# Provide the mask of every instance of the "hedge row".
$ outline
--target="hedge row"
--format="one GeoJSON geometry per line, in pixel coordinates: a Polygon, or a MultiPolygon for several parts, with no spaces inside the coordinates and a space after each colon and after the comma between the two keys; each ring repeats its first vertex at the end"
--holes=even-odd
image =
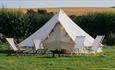
{"type": "Polygon", "coordinates": [[[105,35],[105,38],[104,43],[108,45],[115,45],[115,13],[91,13],[89,14],[80,16],[76,16],[72,15],[71,18],[74,19],[72,20],[76,22],[76,24],[77,24],[88,33],[93,37],[95,38],[97,35],[105,35]]]}
{"type": "MultiPolygon", "coordinates": [[[[5,36],[6,37],[11,37],[16,38],[18,42],[19,42],[26,38],[37,30],[47,22],[54,14],[51,12],[47,12],[46,10],[42,10],[38,9],[39,10],[35,11],[31,9],[27,10],[27,12],[26,13],[14,12],[9,12],[3,9],[0,13],[0,40],[3,41],[4,41],[5,36]]],[[[80,16],[72,15],[70,16],[73,21],[77,24],[84,30],[88,33],[93,37],[95,38],[97,34],[98,35],[105,35],[106,39],[105,37],[104,43],[108,45],[115,45],[115,29],[114,31],[115,25],[115,14],[113,13],[91,13],[89,14],[80,16]]]]}
{"type": "Polygon", "coordinates": [[[37,30],[49,20],[53,15],[53,13],[48,13],[44,10],[39,10],[39,8],[37,12],[33,10],[32,11],[31,9],[27,11],[27,13],[14,12],[2,11],[0,13],[0,33],[4,35],[1,36],[7,37],[11,37],[15,38],[19,41],[23,40],[24,39],[30,35],[37,30]]]}

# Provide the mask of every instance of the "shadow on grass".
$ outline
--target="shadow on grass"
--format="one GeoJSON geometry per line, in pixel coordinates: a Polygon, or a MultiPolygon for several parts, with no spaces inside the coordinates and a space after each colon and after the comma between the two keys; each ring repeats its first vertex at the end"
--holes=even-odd
{"type": "Polygon", "coordinates": [[[48,55],[44,54],[46,55],[38,55],[37,58],[64,58],[68,57],[66,58],[72,58],[85,57],[89,57],[85,55],[79,55],[73,54],[75,55],[70,55],[64,54],[63,56],[59,56],[57,55],[54,57],[51,55],[53,54],[48,55]]]}
{"type": "MultiPolygon", "coordinates": [[[[101,57],[102,58],[108,56],[104,54],[92,55],[94,54],[86,54],[88,55],[84,54],[71,54],[73,55],[69,54],[62,54],[61,56],[55,55],[55,57],[53,57],[53,54],[43,54],[45,55],[39,54],[25,54],[21,53],[16,55],[14,54],[9,56],[29,56],[27,57],[31,56],[29,57],[34,56],[37,58],[67,58],[65,57],[70,58],[77,58],[82,57],[80,58],[85,57],[101,57]]],[[[3,56],[7,56],[9,51],[10,50],[1,50],[0,48],[0,56],[3,55],[3,56]]]]}
{"type": "Polygon", "coordinates": [[[10,50],[0,50],[0,54],[8,54],[8,51],[10,50]]]}

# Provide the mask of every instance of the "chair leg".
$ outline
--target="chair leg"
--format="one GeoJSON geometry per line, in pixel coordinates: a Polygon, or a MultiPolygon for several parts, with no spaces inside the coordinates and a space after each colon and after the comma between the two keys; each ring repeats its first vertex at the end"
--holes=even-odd
{"type": "Polygon", "coordinates": [[[52,57],[54,58],[55,56],[54,52],[52,57]]]}
{"type": "Polygon", "coordinates": [[[46,48],[42,54],[43,55],[49,50],[47,49],[46,48]]]}
{"type": "Polygon", "coordinates": [[[16,53],[12,50],[8,50],[8,52],[7,56],[9,56],[13,54],[14,53],[16,53]]]}
{"type": "Polygon", "coordinates": [[[60,58],[60,53],[58,55],[60,58]]]}

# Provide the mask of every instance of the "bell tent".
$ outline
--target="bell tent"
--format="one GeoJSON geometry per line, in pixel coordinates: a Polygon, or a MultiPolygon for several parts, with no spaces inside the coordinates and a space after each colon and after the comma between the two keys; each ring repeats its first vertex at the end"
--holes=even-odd
{"type": "Polygon", "coordinates": [[[33,41],[33,39],[42,39],[42,42],[45,47],[56,47],[54,48],[59,47],[63,47],[61,46],[66,47],[74,47],[75,43],[76,36],[85,36],[84,46],[91,46],[94,40],[94,38],[92,37],[77,25],[62,11],[64,10],[61,10],[56,14],[44,25],[38,30],[30,36],[20,43],[18,44],[21,46],[34,46],[33,41]]]}

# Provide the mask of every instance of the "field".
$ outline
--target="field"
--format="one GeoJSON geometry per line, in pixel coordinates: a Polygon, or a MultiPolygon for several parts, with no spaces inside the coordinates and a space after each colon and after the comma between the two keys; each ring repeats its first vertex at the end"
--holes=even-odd
{"type": "MultiPolygon", "coordinates": [[[[62,9],[64,10],[64,12],[66,12],[67,14],[69,14],[69,15],[85,15],[89,13],[103,13],[103,12],[111,12],[111,13],[115,13],[115,8],[110,8],[108,7],[107,9],[106,7],[77,7],[77,8],[61,8],[62,9]]],[[[6,8],[8,11],[18,11],[18,12],[21,12],[24,13],[27,12],[27,9],[33,9],[34,10],[37,11],[38,8],[6,8]]],[[[48,12],[53,12],[55,13],[58,12],[60,8],[41,8],[41,9],[44,9],[47,10],[48,12]]],[[[39,8],[40,9],[40,8],[39,8]]]]}
{"type": "Polygon", "coordinates": [[[52,56],[51,55],[47,56],[49,55],[23,55],[22,54],[13,56],[5,56],[7,55],[5,50],[5,49],[7,49],[2,47],[6,47],[2,45],[0,47],[0,70],[115,70],[115,46],[107,46],[103,47],[104,52],[100,54],[95,55],[89,54],[91,55],[64,55],[66,56],[52,58],[52,56]]]}
{"type": "MultiPolygon", "coordinates": [[[[59,57],[55,56],[57,57],[53,58],[52,55],[45,55],[29,54],[23,55],[23,54],[8,56],[7,57],[7,52],[8,46],[4,45],[0,45],[0,70],[115,70],[115,46],[104,46],[103,49],[103,53],[97,54],[96,55],[92,54],[88,54],[74,55],[76,54],[72,55],[66,55],[59,57]]],[[[62,8],[67,14],[72,15],[85,15],[89,13],[96,13],[94,12],[99,13],[108,12],[115,13],[115,8],[62,8]]],[[[10,8],[6,10],[12,11],[16,11],[24,13],[27,12],[27,8],[20,8],[10,9],[10,8]]],[[[49,8],[45,9],[49,12],[53,12],[55,13],[60,10],[59,9],[51,8],[49,8]]],[[[37,8],[31,8],[36,11],[37,11],[37,8]]]]}

